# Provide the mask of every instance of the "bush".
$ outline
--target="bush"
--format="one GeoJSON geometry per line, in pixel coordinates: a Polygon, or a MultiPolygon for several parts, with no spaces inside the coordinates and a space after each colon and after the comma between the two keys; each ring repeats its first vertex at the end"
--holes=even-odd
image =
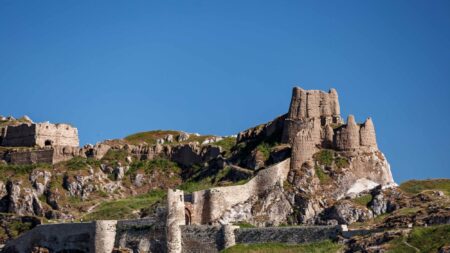
{"type": "Polygon", "coordinates": [[[316,165],[315,167],[315,171],[316,175],[320,181],[321,184],[325,184],[329,182],[331,180],[330,176],[323,171],[321,167],[316,165]]]}
{"type": "Polygon", "coordinates": [[[334,155],[333,151],[329,150],[322,150],[315,154],[315,157],[319,164],[327,166],[331,166],[333,163],[334,157],[334,155]]]}
{"type": "Polygon", "coordinates": [[[335,163],[337,167],[338,168],[340,169],[345,168],[349,166],[349,162],[347,158],[342,157],[338,157],[335,159],[335,163]]]}

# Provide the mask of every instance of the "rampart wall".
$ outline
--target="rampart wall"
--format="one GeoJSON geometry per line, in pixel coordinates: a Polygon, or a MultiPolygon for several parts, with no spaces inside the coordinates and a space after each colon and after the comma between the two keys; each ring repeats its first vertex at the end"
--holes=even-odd
{"type": "Polygon", "coordinates": [[[282,184],[286,180],[290,166],[290,159],[285,160],[259,172],[255,177],[245,184],[225,187],[218,187],[192,193],[192,215],[191,220],[192,224],[205,224],[218,222],[223,213],[235,205],[247,201],[251,196],[258,195],[262,193],[273,186],[278,183],[282,184]]]}

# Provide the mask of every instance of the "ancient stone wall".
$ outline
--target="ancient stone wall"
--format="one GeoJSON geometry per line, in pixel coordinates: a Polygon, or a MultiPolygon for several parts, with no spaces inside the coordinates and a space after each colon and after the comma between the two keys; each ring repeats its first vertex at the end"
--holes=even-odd
{"type": "Polygon", "coordinates": [[[236,204],[245,202],[251,197],[262,193],[266,190],[272,187],[277,183],[282,184],[286,180],[290,165],[290,159],[285,160],[259,172],[255,177],[245,184],[225,187],[218,187],[192,193],[192,216],[191,218],[192,224],[200,224],[217,223],[224,212],[236,204]]]}
{"type": "Polygon", "coordinates": [[[337,226],[301,226],[297,227],[272,227],[250,228],[242,228],[235,230],[235,239],[237,244],[271,243],[291,243],[293,244],[314,242],[329,239],[335,239],[339,233],[339,230],[337,226]]]}
{"type": "Polygon", "coordinates": [[[42,147],[50,145],[53,146],[73,146],[78,147],[79,145],[78,133],[78,129],[66,124],[37,123],[36,126],[36,145],[42,147]]]}
{"type": "Polygon", "coordinates": [[[332,89],[327,93],[317,90],[306,90],[296,87],[293,90],[291,102],[287,118],[284,125],[282,140],[285,143],[292,143],[298,132],[302,129],[308,128],[309,119],[313,119],[314,118],[320,120],[321,125],[334,124],[341,124],[340,112],[340,108],[338,99],[338,95],[335,89],[332,89]]]}
{"type": "Polygon", "coordinates": [[[54,153],[53,149],[40,149],[38,150],[31,150],[19,151],[11,152],[9,155],[9,162],[12,164],[27,164],[48,163],[53,163],[53,153],[54,153]]]}
{"type": "Polygon", "coordinates": [[[363,124],[359,125],[357,124],[353,115],[349,115],[347,122],[347,124],[340,127],[336,129],[334,136],[334,144],[336,149],[341,150],[353,150],[362,148],[363,149],[377,149],[376,136],[374,126],[371,118],[368,118],[363,124]]]}
{"type": "Polygon", "coordinates": [[[162,253],[166,252],[166,229],[165,224],[160,221],[153,219],[138,219],[134,220],[122,220],[117,222],[116,232],[115,247],[118,248],[127,248],[133,250],[133,252],[147,252],[162,253]]]}
{"type": "Polygon", "coordinates": [[[2,127],[2,136],[0,146],[21,147],[30,147],[37,146],[41,147],[50,146],[72,146],[77,147],[79,146],[78,131],[77,129],[67,124],[36,123],[25,124],[2,127]]]}
{"type": "Polygon", "coordinates": [[[36,124],[22,124],[17,126],[8,126],[4,128],[4,134],[1,146],[24,147],[35,146],[36,142],[36,124]]]}
{"type": "Polygon", "coordinates": [[[222,226],[194,225],[188,226],[181,226],[182,234],[182,253],[191,253],[206,252],[211,253],[220,252],[225,246],[225,240],[222,226]]]}
{"type": "Polygon", "coordinates": [[[54,146],[56,147],[38,148],[23,148],[14,150],[9,150],[2,156],[8,163],[15,164],[28,164],[47,163],[54,164],[62,161],[66,161],[71,159],[75,157],[85,157],[83,150],[77,147],[71,146],[54,146]]]}
{"type": "Polygon", "coordinates": [[[173,190],[169,189],[167,195],[167,219],[166,223],[167,229],[167,253],[181,253],[182,247],[181,230],[180,226],[185,224],[185,214],[184,195],[183,191],[179,190],[173,190]]]}
{"type": "Polygon", "coordinates": [[[34,247],[39,247],[48,249],[51,252],[85,252],[108,253],[112,252],[115,235],[115,225],[116,221],[95,221],[97,222],[85,223],[76,223],[50,224],[40,225],[33,229],[25,233],[16,239],[7,243],[3,251],[2,252],[12,253],[23,252],[32,252],[34,247]]]}

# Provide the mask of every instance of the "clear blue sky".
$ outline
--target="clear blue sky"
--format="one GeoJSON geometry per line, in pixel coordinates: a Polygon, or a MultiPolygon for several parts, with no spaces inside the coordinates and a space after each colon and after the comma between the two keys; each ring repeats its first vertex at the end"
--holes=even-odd
{"type": "Polygon", "coordinates": [[[82,144],[120,137],[139,131],[154,129],[178,129],[194,132],[228,135],[269,120],[288,111],[292,86],[296,85],[309,89],[328,89],[333,86],[339,93],[343,117],[352,112],[360,122],[369,116],[373,117],[380,147],[389,159],[395,179],[399,182],[412,178],[450,177],[450,1],[272,1],[94,1],[36,1],[0,0],[0,114],[18,116],[26,114],[36,121],[67,122],[78,127],[82,144]]]}

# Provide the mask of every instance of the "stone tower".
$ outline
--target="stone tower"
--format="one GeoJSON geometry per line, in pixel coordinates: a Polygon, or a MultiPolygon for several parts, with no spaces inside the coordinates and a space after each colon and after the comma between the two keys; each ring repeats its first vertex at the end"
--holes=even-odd
{"type": "Polygon", "coordinates": [[[166,224],[167,244],[167,253],[182,253],[182,248],[181,225],[185,225],[185,215],[184,196],[184,192],[181,190],[175,190],[169,189],[167,195],[167,220],[166,224]]]}

